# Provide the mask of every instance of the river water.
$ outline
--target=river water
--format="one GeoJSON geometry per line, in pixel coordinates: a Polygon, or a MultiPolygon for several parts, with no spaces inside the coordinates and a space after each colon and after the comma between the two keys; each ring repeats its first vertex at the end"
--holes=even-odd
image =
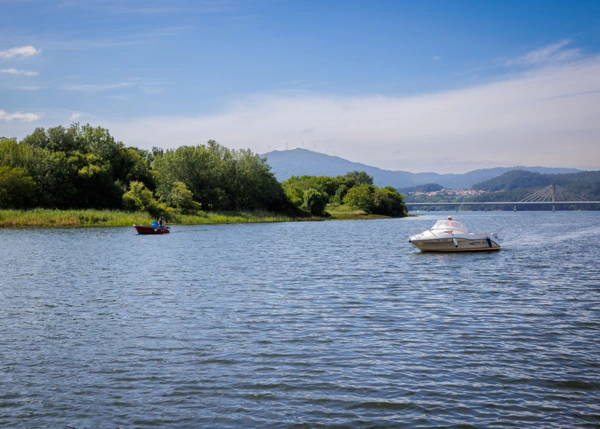
{"type": "Polygon", "coordinates": [[[452,214],[473,231],[498,232],[503,251],[465,254],[423,254],[406,242],[411,230],[424,230],[446,214],[429,214],[409,219],[197,226],[173,226],[170,236],[137,236],[133,228],[27,229],[0,229],[0,427],[15,428],[288,428],[371,427],[529,428],[600,427],[600,212],[477,212],[452,214]]]}

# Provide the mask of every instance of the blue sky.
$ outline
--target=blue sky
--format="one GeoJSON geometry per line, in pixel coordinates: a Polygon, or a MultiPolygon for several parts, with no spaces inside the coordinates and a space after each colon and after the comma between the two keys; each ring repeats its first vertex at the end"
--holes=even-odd
{"type": "Polygon", "coordinates": [[[24,137],[38,127],[66,126],[75,121],[104,127],[125,144],[146,148],[198,144],[213,139],[230,148],[249,148],[256,152],[302,147],[391,170],[460,172],[496,166],[536,165],[600,169],[600,1],[438,1],[120,0],[0,0],[0,136],[24,137]]]}

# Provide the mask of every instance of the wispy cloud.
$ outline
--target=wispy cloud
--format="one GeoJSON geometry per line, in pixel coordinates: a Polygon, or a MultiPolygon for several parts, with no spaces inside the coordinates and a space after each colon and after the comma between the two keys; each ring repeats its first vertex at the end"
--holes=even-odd
{"type": "Polygon", "coordinates": [[[557,64],[489,83],[471,86],[458,90],[407,97],[370,96],[356,97],[329,96],[324,94],[264,95],[237,100],[219,114],[196,116],[175,116],[149,117],[126,121],[103,121],[113,134],[126,143],[142,147],[160,146],[167,142],[174,146],[203,143],[212,138],[229,147],[250,148],[260,153],[266,152],[269,144],[272,149],[301,146],[312,147],[316,143],[322,152],[327,150],[348,159],[397,170],[456,172],[487,166],[528,165],[571,166],[583,168],[600,167],[600,109],[600,55],[573,62],[557,64]]]}
{"type": "Polygon", "coordinates": [[[559,63],[573,60],[581,57],[581,53],[580,49],[564,49],[570,44],[570,40],[562,40],[562,41],[545,46],[535,50],[531,51],[524,55],[504,61],[504,65],[509,66],[537,65],[549,63],[559,63]]]}
{"type": "Polygon", "coordinates": [[[27,123],[36,121],[40,119],[43,115],[32,113],[25,113],[19,112],[9,113],[1,109],[0,110],[0,120],[5,121],[12,121],[14,120],[22,122],[27,122],[27,123]]]}
{"type": "Polygon", "coordinates": [[[63,90],[83,92],[98,92],[107,91],[124,88],[130,87],[136,85],[135,83],[131,82],[118,82],[120,83],[106,84],[69,84],[62,87],[63,90]]]}
{"type": "Polygon", "coordinates": [[[39,75],[39,72],[24,70],[19,70],[12,68],[8,68],[10,69],[0,69],[0,74],[7,74],[18,75],[31,76],[35,76],[39,75]]]}
{"type": "Polygon", "coordinates": [[[83,84],[79,83],[71,84],[65,84],[60,88],[68,91],[87,92],[91,93],[96,92],[100,92],[113,91],[126,88],[137,88],[143,92],[149,94],[155,94],[163,92],[163,86],[172,84],[172,82],[164,81],[157,81],[132,78],[132,79],[120,82],[113,83],[91,84],[83,84]]]}
{"type": "Polygon", "coordinates": [[[153,28],[147,31],[133,32],[125,26],[121,29],[114,28],[110,36],[99,37],[94,39],[74,36],[69,38],[63,38],[59,37],[53,38],[45,37],[43,40],[44,46],[48,49],[70,51],[83,51],[97,49],[110,49],[151,44],[163,39],[177,36],[189,31],[190,27],[184,26],[173,26],[169,27],[163,27],[153,28]]]}
{"type": "Polygon", "coordinates": [[[93,9],[106,13],[116,14],[141,15],[191,14],[214,13],[228,11],[235,7],[240,1],[224,0],[197,0],[192,3],[186,3],[183,7],[181,2],[173,1],[166,3],[160,0],[155,1],[151,0],[83,0],[66,0],[62,2],[62,6],[67,7],[75,7],[93,9]]]}
{"type": "Polygon", "coordinates": [[[0,58],[5,59],[16,57],[22,57],[20,58],[36,55],[41,53],[41,50],[37,49],[32,46],[24,46],[22,47],[17,47],[9,49],[4,51],[0,51],[0,58]]]}
{"type": "Polygon", "coordinates": [[[80,118],[81,117],[81,113],[79,112],[75,112],[70,115],[70,121],[74,121],[80,118]]]}
{"type": "Polygon", "coordinates": [[[11,88],[14,89],[28,91],[35,91],[43,89],[45,87],[41,86],[26,85],[24,86],[16,86],[11,88]]]}

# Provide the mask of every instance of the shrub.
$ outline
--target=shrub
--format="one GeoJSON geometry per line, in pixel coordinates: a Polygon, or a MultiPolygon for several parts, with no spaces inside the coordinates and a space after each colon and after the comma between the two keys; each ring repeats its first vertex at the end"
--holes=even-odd
{"type": "Polygon", "coordinates": [[[319,216],[323,214],[327,201],[327,197],[317,190],[311,188],[304,191],[302,208],[310,213],[315,216],[319,216]]]}
{"type": "Polygon", "coordinates": [[[343,200],[343,202],[351,207],[360,209],[364,211],[368,214],[373,213],[375,209],[374,200],[373,193],[374,195],[375,187],[368,184],[363,184],[356,186],[352,187],[347,193],[343,200]]]}
{"type": "Polygon", "coordinates": [[[164,215],[167,218],[172,217],[173,213],[166,204],[157,202],[152,193],[142,182],[132,181],[130,184],[129,190],[123,195],[123,207],[128,210],[133,211],[139,210],[148,212],[153,217],[157,218],[164,215]]]}
{"type": "Polygon", "coordinates": [[[183,182],[177,181],[173,183],[173,187],[170,192],[167,201],[169,205],[178,209],[181,213],[188,214],[192,214],[201,209],[201,205],[195,201],[194,201],[192,193],[183,182]]]}

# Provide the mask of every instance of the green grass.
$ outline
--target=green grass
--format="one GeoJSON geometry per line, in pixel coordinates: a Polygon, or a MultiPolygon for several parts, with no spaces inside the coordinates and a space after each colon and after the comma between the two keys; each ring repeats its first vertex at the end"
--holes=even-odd
{"type": "MultiPolygon", "coordinates": [[[[0,210],[0,227],[68,227],[91,226],[130,226],[134,224],[150,224],[153,219],[146,212],[132,212],[112,210],[68,210],[35,209],[26,211],[16,210],[0,210]]],[[[169,224],[183,224],[187,225],[206,224],[269,222],[282,222],[296,220],[290,217],[264,212],[232,212],[216,213],[200,212],[196,215],[178,215],[169,220],[169,224]]]]}
{"type": "MultiPolygon", "coordinates": [[[[150,224],[153,220],[147,212],[131,212],[115,210],[67,210],[45,209],[34,209],[32,210],[0,210],[0,228],[37,227],[72,227],[95,226],[130,226],[134,224],[150,224]]],[[[262,211],[241,212],[199,212],[194,215],[176,215],[167,222],[171,225],[177,224],[186,225],[273,222],[310,221],[359,219],[367,219],[386,218],[386,216],[368,215],[360,210],[352,210],[344,205],[333,208],[328,208],[329,217],[294,217],[262,211]]]]}
{"type": "Polygon", "coordinates": [[[209,224],[245,223],[270,222],[287,222],[297,220],[294,218],[269,212],[257,211],[253,211],[251,212],[200,212],[196,215],[177,215],[175,219],[171,220],[170,223],[182,224],[186,225],[209,224]]]}
{"type": "Polygon", "coordinates": [[[331,215],[331,219],[342,220],[372,219],[385,219],[390,217],[388,216],[370,214],[366,214],[363,210],[359,210],[353,209],[348,206],[344,205],[337,206],[327,206],[327,212],[331,215]]]}
{"type": "Polygon", "coordinates": [[[134,212],[103,210],[65,210],[44,209],[22,210],[0,210],[0,227],[64,227],[87,226],[130,226],[134,223],[150,223],[152,220],[148,214],[143,212],[134,212]]]}

